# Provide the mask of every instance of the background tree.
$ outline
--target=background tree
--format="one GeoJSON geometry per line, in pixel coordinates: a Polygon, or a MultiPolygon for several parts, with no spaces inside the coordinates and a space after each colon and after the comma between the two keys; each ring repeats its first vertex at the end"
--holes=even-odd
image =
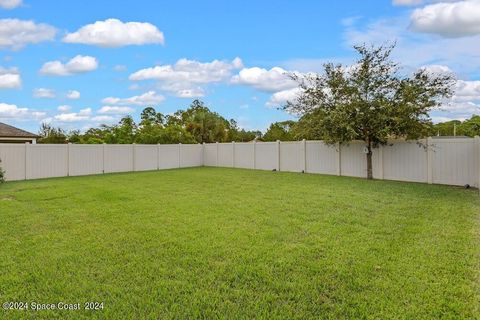
{"type": "Polygon", "coordinates": [[[431,129],[431,122],[428,112],[441,105],[443,100],[451,96],[454,82],[452,75],[444,74],[432,74],[423,69],[416,72],[410,77],[399,76],[399,66],[389,58],[395,45],[375,47],[363,45],[354,47],[360,57],[352,66],[346,67],[340,64],[326,63],[323,74],[291,75],[292,79],[296,80],[302,90],[295,101],[288,102],[284,109],[291,112],[307,117],[312,129],[310,133],[329,144],[342,144],[357,140],[363,140],[366,146],[367,178],[373,179],[372,162],[372,149],[388,143],[388,139],[395,138],[417,139],[428,135],[431,129]]]}
{"type": "Polygon", "coordinates": [[[283,141],[292,141],[296,140],[295,137],[294,126],[295,128],[295,121],[289,120],[288,121],[278,122],[272,123],[269,128],[263,136],[261,140],[268,141],[274,141],[278,140],[283,141]]]}
{"type": "Polygon", "coordinates": [[[39,133],[40,138],[38,139],[38,143],[51,144],[63,144],[68,142],[67,139],[66,133],[60,128],[56,128],[47,123],[42,123],[40,128],[39,133]]]}

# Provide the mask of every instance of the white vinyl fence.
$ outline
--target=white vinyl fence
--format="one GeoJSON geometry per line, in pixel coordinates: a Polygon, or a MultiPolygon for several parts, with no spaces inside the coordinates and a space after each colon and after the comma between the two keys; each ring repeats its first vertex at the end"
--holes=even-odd
{"type": "Polygon", "coordinates": [[[199,144],[185,145],[180,144],[172,145],[107,145],[49,144],[0,144],[0,165],[6,172],[6,181],[23,180],[54,177],[75,176],[108,173],[153,170],[203,166],[203,146],[199,144]]]}
{"type": "MultiPolygon", "coordinates": [[[[359,177],[366,177],[367,172],[365,146],[364,142],[353,142],[348,145],[336,146],[329,146],[320,141],[278,142],[224,143],[208,144],[204,145],[204,166],[228,167],[312,173],[359,177]]],[[[419,182],[439,184],[480,186],[480,137],[473,138],[431,138],[420,141],[396,141],[389,145],[374,149],[372,162],[374,178],[380,179],[419,182]]]]}
{"type": "MultiPolygon", "coordinates": [[[[206,166],[227,167],[312,173],[360,177],[366,177],[366,157],[362,141],[340,146],[329,146],[320,141],[277,142],[222,143],[181,145],[92,145],[0,144],[1,167],[5,170],[7,180],[20,180],[52,177],[73,176],[118,172],[156,170],[176,168],[206,166]]],[[[431,138],[423,140],[420,145],[417,141],[396,141],[389,145],[373,150],[373,168],[374,178],[379,179],[421,182],[439,184],[480,186],[480,137],[470,138],[440,139],[431,138]]]]}

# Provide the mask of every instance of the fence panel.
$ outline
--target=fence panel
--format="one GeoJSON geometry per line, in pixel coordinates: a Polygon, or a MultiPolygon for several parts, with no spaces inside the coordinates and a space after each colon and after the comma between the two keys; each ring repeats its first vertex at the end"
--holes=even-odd
{"type": "Polygon", "coordinates": [[[104,169],[105,173],[122,172],[134,171],[133,145],[104,145],[104,155],[105,167],[104,169]]]}
{"type": "Polygon", "coordinates": [[[181,150],[180,159],[180,167],[193,167],[202,166],[203,164],[203,146],[199,144],[191,144],[187,145],[181,145],[181,147],[180,152],[181,150]]]}
{"type": "Polygon", "coordinates": [[[475,187],[477,184],[477,179],[476,179],[478,172],[475,167],[476,162],[478,166],[475,144],[473,139],[433,139],[433,183],[439,184],[458,185],[464,185],[468,184],[475,187]]]}
{"type": "Polygon", "coordinates": [[[4,178],[9,181],[17,180],[21,180],[25,179],[26,171],[25,173],[26,165],[25,161],[26,157],[25,153],[26,151],[26,144],[0,144],[0,167],[4,169],[6,173],[4,178]]]}
{"type": "Polygon", "coordinates": [[[159,149],[158,145],[135,145],[134,148],[135,156],[134,154],[135,160],[135,171],[142,171],[155,170],[157,169],[158,161],[157,157],[158,157],[159,149]]]}
{"type": "Polygon", "coordinates": [[[72,144],[68,146],[69,150],[69,175],[74,176],[97,174],[103,173],[104,168],[103,167],[104,163],[103,154],[103,145],[88,145],[72,144]]]}
{"type": "Polygon", "coordinates": [[[337,174],[338,156],[338,151],[335,146],[329,146],[321,141],[306,141],[306,170],[308,173],[312,173],[329,174],[333,175],[337,174]]]}
{"type": "Polygon", "coordinates": [[[389,145],[382,147],[383,159],[383,173],[384,179],[402,181],[427,182],[428,174],[427,152],[425,148],[426,141],[419,143],[412,141],[405,142],[403,141],[399,141],[389,145]]]}
{"type": "Polygon", "coordinates": [[[26,179],[33,179],[53,177],[59,177],[68,176],[68,147],[66,144],[62,145],[48,144],[39,145],[33,144],[27,144],[26,171],[26,179]]]}
{"type": "Polygon", "coordinates": [[[217,149],[216,144],[205,144],[204,147],[204,165],[207,166],[216,166],[217,164],[217,149]]]}
{"type": "Polygon", "coordinates": [[[231,143],[219,143],[218,146],[218,166],[221,167],[232,167],[233,163],[233,144],[231,143]]]}
{"type": "Polygon", "coordinates": [[[366,177],[367,173],[367,169],[366,156],[364,152],[365,144],[360,142],[353,142],[349,144],[341,146],[341,175],[345,176],[360,177],[366,177]]]}
{"type": "Polygon", "coordinates": [[[262,143],[257,143],[256,146],[255,159],[256,169],[265,170],[272,170],[277,168],[278,162],[278,149],[277,142],[264,142],[262,143]]]}
{"type": "Polygon", "coordinates": [[[245,142],[247,143],[235,143],[235,150],[234,154],[235,158],[235,166],[236,168],[240,168],[253,169],[254,167],[254,152],[255,144],[250,142],[251,143],[245,142]]]}
{"type": "Polygon", "coordinates": [[[304,163],[304,151],[302,146],[303,142],[280,142],[280,171],[297,172],[302,172],[304,166],[303,161],[304,163]]]}
{"type": "Polygon", "coordinates": [[[180,166],[180,154],[179,150],[180,146],[179,144],[175,145],[160,145],[159,158],[159,163],[158,165],[159,169],[166,169],[179,168],[180,166]]]}

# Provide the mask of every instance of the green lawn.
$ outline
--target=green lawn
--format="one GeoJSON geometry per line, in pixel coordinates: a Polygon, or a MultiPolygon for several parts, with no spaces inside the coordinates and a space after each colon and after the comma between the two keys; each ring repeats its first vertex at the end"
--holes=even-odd
{"type": "Polygon", "coordinates": [[[193,168],[188,169],[14,182],[0,186],[0,303],[11,301],[46,303],[83,303],[89,301],[104,302],[104,309],[96,311],[32,311],[0,310],[0,319],[49,318],[57,317],[73,319],[87,318],[112,319],[206,318],[363,319],[478,319],[480,312],[480,198],[477,191],[445,186],[366,180],[342,177],[220,168],[193,168]]]}

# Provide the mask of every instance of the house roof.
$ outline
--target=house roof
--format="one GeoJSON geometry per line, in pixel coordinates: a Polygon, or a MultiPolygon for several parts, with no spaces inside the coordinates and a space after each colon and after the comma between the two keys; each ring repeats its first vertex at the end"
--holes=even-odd
{"type": "Polygon", "coordinates": [[[39,138],[39,136],[35,134],[26,131],[0,122],[0,137],[17,138],[39,138]]]}

